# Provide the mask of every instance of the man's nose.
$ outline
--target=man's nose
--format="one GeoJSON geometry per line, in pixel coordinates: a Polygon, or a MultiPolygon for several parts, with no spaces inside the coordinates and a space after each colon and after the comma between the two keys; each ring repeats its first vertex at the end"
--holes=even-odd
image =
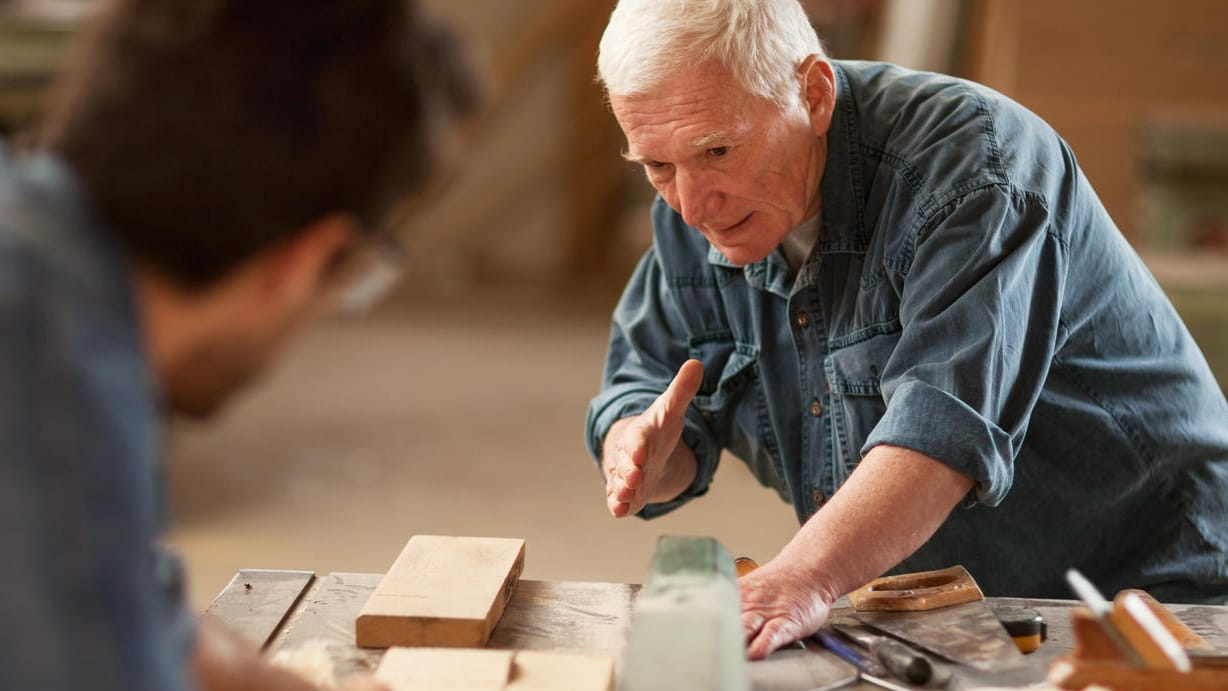
{"type": "Polygon", "coordinates": [[[675,188],[679,212],[688,225],[698,228],[715,217],[719,211],[720,195],[709,176],[691,171],[680,170],[676,171],[675,188]]]}

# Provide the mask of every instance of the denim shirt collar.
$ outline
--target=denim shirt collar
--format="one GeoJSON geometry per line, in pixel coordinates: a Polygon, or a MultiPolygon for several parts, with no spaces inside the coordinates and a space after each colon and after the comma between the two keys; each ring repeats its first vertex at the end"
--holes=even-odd
{"type": "Polygon", "coordinates": [[[817,246],[819,253],[864,253],[870,240],[866,231],[860,202],[864,197],[864,184],[859,153],[862,144],[856,109],[846,73],[838,62],[832,61],[838,92],[827,136],[827,156],[821,184],[822,224],[817,246]]]}
{"type": "MultiPolygon", "coordinates": [[[[821,182],[821,226],[815,250],[797,274],[803,276],[814,273],[815,263],[823,253],[864,253],[869,241],[857,201],[864,197],[862,174],[859,158],[855,154],[861,144],[855,109],[846,73],[838,62],[832,61],[835,76],[837,96],[827,137],[827,154],[821,182]]],[[[707,259],[710,265],[743,272],[748,285],[788,299],[793,291],[795,283],[793,273],[779,250],[758,262],[742,266],[732,263],[714,247],[709,247],[707,259]]]]}

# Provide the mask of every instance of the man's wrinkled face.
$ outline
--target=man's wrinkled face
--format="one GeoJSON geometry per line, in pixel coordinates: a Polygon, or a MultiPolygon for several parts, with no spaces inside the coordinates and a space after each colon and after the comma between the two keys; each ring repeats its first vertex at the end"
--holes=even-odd
{"type": "Polygon", "coordinates": [[[647,93],[625,96],[610,94],[611,107],[628,141],[627,159],[643,166],[650,182],[687,224],[695,228],[731,262],[742,266],[759,261],[771,254],[792,229],[819,211],[819,186],[825,154],[824,142],[808,114],[808,108],[801,99],[784,113],[778,105],[747,93],[735,84],[727,69],[717,63],[707,63],[675,74],[647,93]]]}

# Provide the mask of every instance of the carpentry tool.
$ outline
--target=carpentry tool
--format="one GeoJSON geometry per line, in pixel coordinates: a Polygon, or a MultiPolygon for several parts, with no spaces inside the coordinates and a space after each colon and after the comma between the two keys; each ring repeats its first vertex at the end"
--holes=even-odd
{"type": "Polygon", "coordinates": [[[1110,623],[1122,636],[1143,661],[1146,668],[1188,672],[1191,668],[1191,663],[1188,655],[1177,640],[1137,595],[1128,593],[1116,599],[1108,617],[1110,623]]]}
{"type": "Polygon", "coordinates": [[[848,595],[855,611],[853,617],[860,622],[953,662],[988,671],[1022,663],[1022,653],[984,602],[982,592],[965,568],[958,566],[947,569],[879,578],[848,595]]]}
{"type": "Polygon", "coordinates": [[[1033,652],[1038,649],[1047,637],[1047,623],[1037,611],[1026,607],[993,607],[992,611],[1022,653],[1027,654],[1033,652]]]}
{"type": "MultiPolygon", "coordinates": [[[[858,678],[874,685],[893,691],[911,691],[907,688],[886,679],[886,671],[882,665],[872,658],[862,654],[848,645],[837,636],[821,629],[814,636],[823,646],[837,656],[853,665],[858,670],[858,678]]],[[[798,641],[801,646],[806,647],[802,641],[798,641]]]]}
{"type": "Polygon", "coordinates": [[[849,599],[856,611],[923,611],[983,599],[983,594],[967,570],[961,564],[946,569],[898,575],[876,579],[849,594],[849,599]]]}
{"type": "Polygon", "coordinates": [[[740,578],[754,571],[758,566],[757,562],[753,559],[748,557],[737,557],[734,561],[734,565],[736,576],[740,578]]]}
{"type": "MultiPolygon", "coordinates": [[[[1157,617],[1168,631],[1173,634],[1184,648],[1188,651],[1214,651],[1214,647],[1200,635],[1179,619],[1169,610],[1146,591],[1138,589],[1128,589],[1119,592],[1114,601],[1121,599],[1130,594],[1137,596],[1157,617]]],[[[1221,654],[1212,652],[1217,656],[1221,654]]]]}
{"type": "Polygon", "coordinates": [[[1074,568],[1067,570],[1066,580],[1077,597],[1083,602],[1094,621],[1106,638],[1123,658],[1135,667],[1144,668],[1146,664],[1136,651],[1108,618],[1113,608],[1089,580],[1074,568]]]}
{"type": "Polygon", "coordinates": [[[1121,691],[1220,691],[1228,687],[1228,660],[1209,647],[1203,639],[1153,599],[1140,591],[1122,590],[1110,605],[1088,580],[1072,569],[1066,577],[1086,606],[1071,610],[1071,629],[1074,639],[1071,653],[1055,660],[1049,670],[1048,681],[1062,688],[1081,689],[1093,684],[1121,691]]]}
{"type": "Polygon", "coordinates": [[[659,538],[645,585],[637,597],[619,684],[620,691],[673,691],[679,689],[705,689],[713,691],[749,691],[751,687],[745,651],[745,638],[741,618],[741,603],[730,556],[716,539],[667,535],[659,538]]]}
{"type": "Polygon", "coordinates": [[[874,633],[855,620],[845,617],[832,617],[827,624],[835,631],[871,653],[896,677],[910,683],[923,685],[929,683],[934,676],[934,668],[929,658],[902,642],[874,633]]]}

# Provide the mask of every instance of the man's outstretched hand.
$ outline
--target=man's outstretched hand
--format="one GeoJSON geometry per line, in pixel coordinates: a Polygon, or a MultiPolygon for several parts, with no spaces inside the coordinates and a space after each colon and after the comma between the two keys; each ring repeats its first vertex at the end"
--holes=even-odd
{"type": "Polygon", "coordinates": [[[702,382],[703,366],[698,360],[687,360],[665,392],[642,414],[620,420],[611,427],[604,444],[602,465],[606,478],[607,507],[615,518],[637,514],[646,504],[673,499],[693,481],[696,467],[694,455],[680,441],[687,407],[695,396],[702,382]]]}

